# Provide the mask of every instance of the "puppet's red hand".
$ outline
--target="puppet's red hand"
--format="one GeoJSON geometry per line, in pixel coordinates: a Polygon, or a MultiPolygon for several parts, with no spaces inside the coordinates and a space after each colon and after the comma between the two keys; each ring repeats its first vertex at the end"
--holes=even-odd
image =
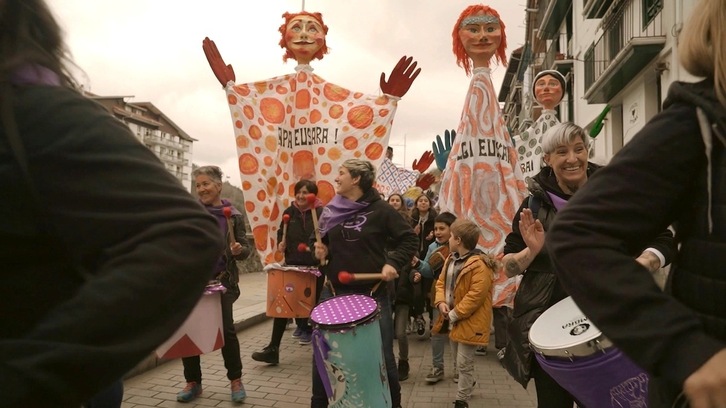
{"type": "Polygon", "coordinates": [[[434,154],[430,151],[425,151],[422,155],[418,161],[414,159],[412,167],[415,170],[419,171],[420,173],[424,173],[430,166],[434,160],[434,154]]]}
{"type": "Polygon", "coordinates": [[[203,41],[203,48],[205,55],[214,74],[223,87],[224,89],[229,81],[235,81],[235,74],[231,64],[226,66],[219,52],[215,43],[207,37],[203,41]]]}
{"type": "Polygon", "coordinates": [[[427,190],[435,181],[435,176],[431,174],[423,174],[417,179],[416,184],[419,187],[423,190],[427,190]]]}
{"type": "Polygon", "coordinates": [[[380,86],[383,93],[399,97],[403,97],[408,91],[413,82],[422,70],[420,68],[416,69],[417,62],[413,61],[413,57],[409,57],[403,56],[396,65],[391,73],[388,82],[385,78],[385,73],[381,73],[380,82],[380,86]]]}

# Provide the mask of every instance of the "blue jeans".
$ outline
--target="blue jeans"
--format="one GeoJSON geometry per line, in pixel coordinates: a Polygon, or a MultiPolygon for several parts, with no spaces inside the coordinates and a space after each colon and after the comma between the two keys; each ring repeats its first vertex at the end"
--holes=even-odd
{"type": "MultiPolygon", "coordinates": [[[[399,407],[401,403],[401,392],[393,346],[393,323],[390,299],[386,290],[382,290],[375,298],[380,306],[380,326],[384,358],[393,407],[399,407]]],[[[313,379],[312,383],[313,393],[311,400],[311,408],[323,408],[328,406],[328,401],[322,380],[313,361],[313,379]]],[[[319,303],[329,298],[333,297],[329,288],[325,285],[319,299],[319,303]]],[[[336,288],[338,295],[349,294],[355,292],[342,292],[340,288],[336,288]]]]}
{"type": "MultiPolygon", "coordinates": [[[[432,367],[437,368],[444,369],[444,355],[446,346],[449,342],[449,334],[433,334],[433,332],[431,336],[432,358],[432,367]]],[[[433,308],[432,312],[433,314],[432,321],[436,321],[438,318],[439,312],[437,308],[433,308]]],[[[455,372],[456,370],[456,356],[454,362],[455,372]]]]}

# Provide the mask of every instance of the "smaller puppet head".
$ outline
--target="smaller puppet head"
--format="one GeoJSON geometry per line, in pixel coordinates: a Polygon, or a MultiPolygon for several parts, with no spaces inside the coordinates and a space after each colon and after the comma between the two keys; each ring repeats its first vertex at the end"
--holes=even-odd
{"type": "Polygon", "coordinates": [[[328,31],[328,27],[323,23],[322,13],[310,13],[305,11],[297,13],[285,13],[281,16],[286,20],[279,28],[282,37],[279,44],[286,52],[283,57],[283,61],[287,61],[288,58],[292,58],[300,64],[307,64],[314,59],[322,59],[329,51],[327,46],[325,37],[328,31]]]}
{"type": "Polygon", "coordinates": [[[471,73],[473,61],[475,67],[488,66],[493,56],[502,66],[507,66],[506,53],[507,44],[505,26],[497,11],[486,5],[479,4],[467,7],[460,15],[452,31],[453,51],[457,59],[457,65],[463,67],[467,75],[471,73]]]}
{"type": "Polygon", "coordinates": [[[536,75],[532,84],[532,92],[538,103],[546,109],[554,109],[561,101],[566,90],[566,81],[564,76],[557,70],[543,70],[536,75]]]}

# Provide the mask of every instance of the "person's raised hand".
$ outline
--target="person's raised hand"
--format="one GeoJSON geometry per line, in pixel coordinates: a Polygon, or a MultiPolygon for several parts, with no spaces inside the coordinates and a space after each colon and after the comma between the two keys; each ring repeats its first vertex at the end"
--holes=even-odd
{"type": "Polygon", "coordinates": [[[412,169],[421,172],[419,173],[424,173],[430,166],[434,160],[434,154],[430,151],[425,151],[418,160],[414,159],[412,166],[412,169]]]}
{"type": "Polygon", "coordinates": [[[444,133],[444,138],[443,142],[440,135],[436,135],[436,141],[432,143],[433,152],[436,163],[437,168],[441,171],[445,169],[449,154],[452,148],[454,140],[456,136],[456,132],[452,129],[451,131],[447,130],[444,133]]]}
{"type": "Polygon", "coordinates": [[[221,56],[215,43],[207,37],[203,40],[203,48],[205,55],[214,74],[224,89],[226,87],[228,82],[230,81],[234,82],[236,80],[233,68],[231,64],[225,65],[224,61],[221,56]]]}
{"type": "Polygon", "coordinates": [[[524,208],[521,214],[519,223],[520,233],[525,243],[533,255],[539,254],[544,244],[545,236],[543,225],[539,220],[534,218],[532,211],[528,208],[524,208]]]}
{"type": "Polygon", "coordinates": [[[398,97],[403,97],[408,91],[413,82],[420,73],[422,69],[416,68],[417,62],[413,61],[413,57],[409,57],[403,56],[394,68],[389,77],[388,82],[386,79],[385,72],[381,73],[380,82],[380,87],[383,93],[398,97]]]}

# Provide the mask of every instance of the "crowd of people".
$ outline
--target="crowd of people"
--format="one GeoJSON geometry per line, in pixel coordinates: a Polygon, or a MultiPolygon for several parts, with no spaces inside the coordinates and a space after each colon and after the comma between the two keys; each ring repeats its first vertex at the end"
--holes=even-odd
{"type": "MultiPolygon", "coordinates": [[[[661,111],[604,167],[589,161],[590,136],[574,122],[540,121],[517,137],[536,139],[538,150],[531,158],[535,165],[524,194],[515,187],[502,201],[523,196],[499,244],[489,247],[478,209],[452,203],[453,191],[477,194],[476,180],[448,179],[463,186],[440,197],[421,193],[409,206],[400,191],[384,197],[375,189],[376,168],[369,160],[349,159],[338,164],[335,194],[327,204],[309,198],[319,192],[315,180],[297,180],[291,205],[285,209],[276,244],[285,264],[319,268],[315,304],[348,295],[363,295],[376,301],[385,395],[380,397],[394,408],[401,406],[401,382],[410,377],[408,333],[429,337],[433,361],[424,381],[432,385],[444,379],[444,354],[449,342],[457,387],[454,408],[468,408],[475,383],[476,355],[485,355],[493,331],[503,368],[524,387],[533,379],[540,408],[582,406],[583,394],[568,387],[537,360],[530,339],[533,324],[558,302],[570,297],[613,343],[648,373],[648,407],[726,407],[726,278],[723,273],[726,233],[725,192],[721,190],[726,173],[726,4],[721,0],[699,0],[678,41],[681,64],[702,82],[673,84],[661,111]],[[512,308],[495,305],[494,292],[498,274],[520,279],[512,308]],[[671,264],[670,278],[664,292],[650,274],[671,264]],[[374,278],[345,280],[340,271],[374,278]]],[[[121,403],[123,375],[181,326],[210,282],[221,285],[222,352],[233,403],[246,400],[239,343],[231,310],[240,293],[238,261],[248,258],[254,246],[247,240],[245,214],[222,196],[222,171],[214,165],[194,170],[195,200],[123,124],[80,94],[67,70],[68,62],[59,27],[43,0],[0,1],[0,79],[0,150],[9,198],[0,208],[4,221],[0,228],[0,263],[13,266],[14,284],[5,286],[0,301],[4,331],[0,339],[0,407],[44,407],[52,394],[55,406],[118,407],[121,403]],[[122,333],[114,330],[117,321],[129,322],[122,333]],[[33,120],[38,111],[48,114],[44,122],[33,120]]],[[[473,77],[471,91],[491,92],[490,61],[502,61],[506,38],[499,14],[489,6],[477,5],[464,9],[453,30],[453,45],[459,64],[473,77]]],[[[297,318],[294,338],[311,348],[312,408],[326,407],[335,395],[321,362],[312,319],[297,318]]],[[[297,20],[287,14],[296,31],[309,31],[316,41],[289,47],[290,56],[309,60],[316,57],[327,30],[315,13],[302,13],[297,20]]],[[[543,72],[534,79],[533,92],[549,115],[561,99],[566,83],[557,72],[543,72]]],[[[203,393],[200,355],[183,357],[185,386],[177,395],[177,402],[191,402],[203,393]]],[[[279,365],[281,340],[289,319],[275,316],[269,345],[251,355],[255,361],[279,365]]],[[[401,97],[419,72],[398,83],[381,81],[386,91],[401,97]]],[[[219,58],[209,62],[223,85],[235,75],[219,58]]],[[[494,124],[502,123],[499,111],[486,107],[468,113],[494,124]]],[[[461,165],[454,146],[441,163],[450,176],[461,165]]],[[[508,131],[494,130],[515,155],[508,131]]]]}

